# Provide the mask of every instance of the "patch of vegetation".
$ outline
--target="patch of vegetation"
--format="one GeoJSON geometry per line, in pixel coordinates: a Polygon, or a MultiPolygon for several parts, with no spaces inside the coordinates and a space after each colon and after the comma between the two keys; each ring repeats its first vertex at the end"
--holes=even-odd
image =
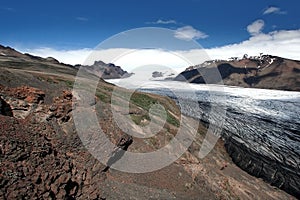
{"type": "Polygon", "coordinates": [[[31,63],[27,62],[11,61],[3,61],[2,63],[1,61],[1,66],[6,67],[13,67],[17,68],[30,67],[31,65],[31,63]]]}
{"type": "Polygon", "coordinates": [[[110,101],[110,97],[106,94],[102,92],[97,90],[96,93],[96,95],[100,100],[101,101],[105,103],[109,103],[110,101]]]}
{"type": "MultiPolygon", "coordinates": [[[[158,100],[155,99],[146,94],[140,93],[134,93],[131,98],[131,102],[136,105],[148,111],[151,107],[152,105],[158,103],[158,100]]],[[[166,121],[171,124],[177,127],[179,127],[180,123],[180,121],[173,116],[168,110],[167,112],[167,117],[166,121]]],[[[147,119],[150,119],[149,115],[146,115],[147,119]]]]}
{"type": "Polygon", "coordinates": [[[108,86],[110,87],[106,86],[101,87],[106,91],[111,92],[113,91],[113,86],[108,86]]]}
{"type": "Polygon", "coordinates": [[[74,81],[66,80],[64,81],[67,86],[71,88],[73,87],[74,81]]]}
{"type": "Polygon", "coordinates": [[[149,110],[153,104],[157,103],[157,99],[156,101],[155,99],[151,97],[146,94],[138,93],[133,93],[130,100],[131,100],[132,103],[148,111],[149,111],[149,110]]]}
{"type": "MultiPolygon", "coordinates": [[[[63,79],[58,78],[57,81],[62,82],[68,87],[71,88],[73,88],[74,81],[73,80],[63,79]]],[[[47,79],[48,82],[52,80],[47,79]]],[[[53,78],[52,81],[55,81],[53,78]]]]}
{"type": "Polygon", "coordinates": [[[166,121],[171,124],[177,127],[181,126],[180,125],[180,121],[173,116],[173,115],[168,112],[170,111],[167,111],[167,120],[166,121]]]}
{"type": "Polygon", "coordinates": [[[143,127],[143,124],[141,124],[142,121],[146,119],[146,120],[150,120],[149,115],[141,115],[131,114],[130,116],[134,123],[138,125],[142,125],[143,127]]]}
{"type": "Polygon", "coordinates": [[[54,80],[54,79],[49,77],[37,76],[37,79],[40,81],[45,82],[45,81],[51,84],[57,84],[58,82],[54,80]]]}
{"type": "Polygon", "coordinates": [[[45,78],[39,76],[36,78],[40,81],[45,81],[45,78]]]}
{"type": "MultiPolygon", "coordinates": [[[[171,105],[172,104],[168,105],[169,102],[162,99],[158,99],[154,98],[147,94],[138,92],[134,92],[131,96],[130,99],[130,103],[131,107],[133,106],[137,106],[141,108],[145,111],[146,111],[146,114],[132,114],[130,115],[135,124],[140,125],[143,120],[150,120],[149,111],[149,110],[154,104],[158,104],[159,103],[164,106],[167,110],[167,120],[166,118],[167,123],[171,124],[177,127],[179,127],[180,123],[180,121],[173,116],[168,109],[170,109],[171,105]]],[[[129,98],[130,92],[129,92],[125,90],[119,90],[115,92],[116,97],[119,97],[119,99],[114,98],[112,103],[115,105],[120,106],[124,106],[124,102],[122,102],[122,99],[125,100],[129,98]]],[[[99,95],[102,97],[99,99],[103,99],[107,101],[105,98],[110,98],[102,95],[99,95]]],[[[104,88],[102,89],[110,91],[112,89],[110,88],[104,88]]],[[[160,116],[160,113],[158,111],[157,116],[160,116]]]]}

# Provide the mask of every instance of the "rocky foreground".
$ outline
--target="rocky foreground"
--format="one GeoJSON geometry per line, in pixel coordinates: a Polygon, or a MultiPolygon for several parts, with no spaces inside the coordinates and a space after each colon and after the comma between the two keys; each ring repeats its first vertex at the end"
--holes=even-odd
{"type": "MultiPolygon", "coordinates": [[[[2,86],[0,90],[1,94],[0,133],[1,172],[0,181],[0,195],[2,199],[117,199],[213,199],[253,199],[294,199],[280,190],[271,187],[262,181],[250,176],[236,167],[227,155],[221,140],[207,158],[200,160],[193,154],[198,152],[202,140],[200,137],[179,160],[167,167],[155,172],[144,174],[131,174],[119,172],[112,169],[106,173],[102,172],[105,166],[91,156],[82,144],[72,124],[71,107],[72,93],[67,90],[62,91],[60,96],[54,98],[50,105],[44,103],[45,94],[42,90],[30,87],[7,88],[2,86]]],[[[143,150],[153,150],[164,140],[157,139],[144,141],[133,139],[134,145],[128,149],[132,151],[143,150]]],[[[107,130],[111,135],[111,139],[116,142],[122,133],[115,129],[115,124],[107,125],[107,130]],[[110,130],[115,130],[113,134],[110,130]]],[[[102,126],[112,120],[108,113],[103,119],[102,126]]]]}

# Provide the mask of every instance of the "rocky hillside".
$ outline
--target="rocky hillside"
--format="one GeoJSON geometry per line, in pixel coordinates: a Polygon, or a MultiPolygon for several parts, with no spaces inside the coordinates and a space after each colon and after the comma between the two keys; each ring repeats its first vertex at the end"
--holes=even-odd
{"type": "MultiPolygon", "coordinates": [[[[214,69],[218,69],[221,75],[221,77],[225,85],[259,88],[270,89],[289,90],[296,91],[300,91],[300,61],[297,61],[283,58],[269,55],[261,55],[263,56],[251,57],[245,57],[241,59],[234,58],[230,60],[221,60],[209,61],[197,66],[192,66],[188,68],[177,76],[174,80],[179,81],[187,81],[193,83],[205,84],[205,81],[202,74],[207,74],[214,73],[214,69]]],[[[214,82],[212,83],[218,84],[218,82],[214,82]]]]}
{"type": "Polygon", "coordinates": [[[30,61],[35,62],[33,61],[40,62],[45,62],[55,64],[59,64],[67,66],[71,66],[72,65],[67,65],[62,63],[58,63],[60,62],[54,58],[50,57],[46,58],[43,58],[41,57],[28,54],[27,53],[23,54],[10,47],[7,47],[0,45],[0,55],[2,58],[3,59],[8,58],[13,61],[13,60],[17,59],[18,60],[30,61]]]}
{"type": "Polygon", "coordinates": [[[123,70],[120,66],[117,66],[111,63],[107,64],[101,61],[95,61],[93,65],[76,65],[76,68],[82,67],[84,69],[88,72],[96,75],[104,79],[112,79],[125,78],[130,76],[133,74],[127,73],[129,72],[123,70]]]}
{"type": "MultiPolygon", "coordinates": [[[[233,164],[224,147],[224,143],[220,140],[210,154],[203,159],[198,159],[197,154],[206,132],[205,127],[200,124],[195,140],[188,150],[177,161],[162,169],[154,172],[142,174],[126,173],[111,169],[103,172],[105,165],[96,160],[83,145],[76,131],[73,119],[73,113],[82,109],[81,107],[73,107],[71,103],[79,100],[77,95],[72,92],[72,87],[77,71],[76,67],[61,64],[50,59],[38,59],[33,56],[21,54],[9,48],[6,53],[2,51],[0,58],[0,199],[177,199],[296,199],[283,191],[275,188],[261,180],[251,176],[233,164]]],[[[137,125],[129,128],[133,130],[139,126],[143,126],[149,123],[149,110],[150,105],[159,103],[165,107],[169,115],[162,129],[153,137],[144,139],[133,137],[132,143],[126,151],[137,152],[148,152],[157,150],[168,143],[178,131],[181,116],[178,107],[171,99],[155,95],[135,92],[131,97],[130,104],[130,116],[137,125]]],[[[95,98],[91,105],[95,107],[99,123],[108,138],[116,144],[125,133],[118,126],[113,117],[112,110],[120,110],[125,101],[121,96],[118,100],[120,106],[110,107],[111,96],[114,89],[121,90],[125,95],[128,91],[100,80],[96,89],[95,98]]],[[[93,136],[97,136],[98,132],[92,132],[93,136]]]]}
{"type": "Polygon", "coordinates": [[[88,72],[100,77],[103,79],[108,79],[125,78],[130,76],[133,74],[127,73],[129,72],[123,70],[120,66],[115,66],[115,65],[111,63],[107,64],[101,61],[95,61],[93,65],[76,65],[74,66],[62,63],[61,63],[57,60],[56,59],[51,57],[45,58],[28,54],[27,53],[23,54],[10,47],[5,47],[1,45],[0,46],[0,56],[3,58],[10,58],[12,62],[14,59],[32,62],[44,62],[50,64],[59,64],[65,66],[73,67],[77,69],[81,68],[80,67],[88,72]]]}

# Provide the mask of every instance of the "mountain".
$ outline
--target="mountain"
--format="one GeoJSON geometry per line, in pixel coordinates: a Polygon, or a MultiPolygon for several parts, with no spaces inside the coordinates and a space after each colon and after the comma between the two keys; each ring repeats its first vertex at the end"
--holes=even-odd
{"type": "Polygon", "coordinates": [[[218,60],[208,61],[200,65],[189,67],[178,75],[174,80],[179,81],[185,81],[193,83],[205,84],[205,78],[201,74],[211,77],[210,82],[216,84],[220,84],[219,80],[215,80],[214,74],[216,69],[220,72],[222,80],[225,85],[245,87],[285,90],[300,91],[300,61],[292,60],[270,55],[262,55],[251,57],[245,56],[241,59],[235,58],[228,60],[218,60]]]}
{"type": "MultiPolygon", "coordinates": [[[[207,131],[204,125],[199,124],[195,141],[181,157],[173,163],[157,171],[146,173],[126,173],[111,169],[104,173],[106,165],[97,160],[86,148],[76,130],[74,119],[74,113],[85,113],[86,106],[92,107],[97,115],[97,120],[107,138],[115,145],[119,144],[125,133],[119,126],[114,117],[113,112],[130,117],[135,123],[126,127],[133,132],[140,133],[140,128],[150,123],[149,110],[153,105],[161,105],[166,109],[167,117],[165,121],[156,115],[157,122],[164,121],[164,125],[156,135],[150,138],[141,138],[133,137],[131,143],[127,150],[131,152],[153,152],[165,146],[178,133],[180,121],[184,116],[180,115],[180,110],[174,101],[169,98],[151,94],[135,92],[130,96],[129,107],[129,113],[123,113],[126,97],[133,92],[108,83],[101,79],[96,88],[94,98],[90,99],[86,105],[78,104],[85,98],[85,94],[91,86],[89,80],[84,77],[80,77],[84,82],[81,95],[72,90],[74,81],[78,71],[76,67],[59,63],[52,59],[46,59],[34,56],[22,54],[8,47],[1,47],[0,60],[0,199],[151,199],[251,199],[255,198],[268,199],[296,199],[290,195],[269,185],[265,182],[250,175],[243,171],[234,164],[226,151],[223,140],[219,140],[212,152],[203,159],[199,159],[198,152],[207,131]],[[117,96],[116,105],[112,106],[111,96],[116,90],[125,95],[117,96]]],[[[97,138],[100,132],[96,129],[86,132],[91,139],[97,138]]],[[[97,144],[96,150],[106,144],[97,144]]],[[[92,143],[98,140],[87,140],[92,143]]]]}
{"type": "MultiPolygon", "coordinates": [[[[0,56],[5,57],[12,59],[22,59],[27,60],[38,61],[47,62],[55,64],[60,64],[60,62],[54,58],[50,57],[44,58],[41,57],[28,54],[27,53],[23,54],[10,47],[7,47],[0,45],[0,56]]],[[[70,64],[69,66],[71,66],[70,64]]]]}
{"type": "Polygon", "coordinates": [[[101,61],[95,61],[93,65],[76,65],[77,68],[81,67],[87,71],[87,72],[92,73],[104,79],[111,79],[126,78],[132,75],[132,73],[128,73],[128,72],[123,70],[120,66],[117,66],[111,63],[107,64],[101,61]]]}
{"type": "Polygon", "coordinates": [[[152,78],[149,79],[151,80],[171,80],[176,77],[176,72],[169,70],[164,70],[160,71],[156,71],[152,72],[152,78]]]}
{"type": "Polygon", "coordinates": [[[129,72],[123,70],[122,68],[111,63],[107,64],[101,61],[95,61],[93,65],[76,65],[74,66],[66,64],[61,63],[57,60],[56,59],[51,57],[45,58],[40,57],[28,54],[27,53],[23,54],[10,47],[5,47],[1,45],[0,46],[0,56],[9,58],[12,60],[26,61],[33,62],[42,62],[52,64],[60,64],[65,66],[74,67],[78,69],[80,68],[80,67],[88,72],[96,75],[102,78],[103,79],[108,79],[125,78],[130,76],[133,74],[127,73],[129,72]]]}

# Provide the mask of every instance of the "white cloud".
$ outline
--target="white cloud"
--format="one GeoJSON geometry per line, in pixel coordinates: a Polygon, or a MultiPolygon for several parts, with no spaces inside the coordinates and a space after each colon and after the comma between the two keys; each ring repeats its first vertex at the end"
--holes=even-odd
{"type": "Polygon", "coordinates": [[[85,17],[76,17],[76,20],[81,21],[88,21],[89,19],[85,17]]]}
{"type": "Polygon", "coordinates": [[[178,23],[174,20],[166,20],[158,19],[157,21],[153,22],[149,22],[149,24],[165,24],[163,25],[170,24],[176,24],[178,23]]]}
{"type": "Polygon", "coordinates": [[[200,31],[195,29],[191,26],[186,26],[179,28],[176,30],[174,35],[176,38],[188,41],[195,39],[203,39],[208,37],[208,35],[203,32],[200,31]]]}
{"type": "Polygon", "coordinates": [[[247,40],[237,44],[234,44],[216,48],[208,49],[206,51],[212,59],[226,59],[233,56],[241,57],[245,54],[252,55],[258,55],[261,53],[283,57],[298,60],[300,60],[300,29],[298,30],[284,30],[271,32],[267,34],[262,33],[251,37],[247,40]]]}
{"type": "Polygon", "coordinates": [[[178,72],[180,72],[190,65],[190,63],[179,55],[178,56],[178,52],[170,52],[158,49],[156,50],[145,49],[139,50],[137,49],[133,51],[129,51],[114,61],[115,64],[120,66],[124,66],[129,72],[138,68],[142,68],[147,69],[147,67],[151,69],[156,68],[169,68],[178,72]],[[135,59],[138,58],[140,59],[135,59]]]}
{"type": "Polygon", "coordinates": [[[267,8],[266,8],[263,13],[265,15],[274,13],[272,14],[286,14],[286,11],[281,11],[281,9],[279,7],[271,6],[267,8]]]}
{"type": "Polygon", "coordinates": [[[91,49],[83,48],[85,49],[69,50],[57,50],[52,48],[42,47],[41,48],[33,49],[17,49],[22,52],[27,53],[38,56],[43,57],[52,57],[60,61],[61,62],[68,64],[80,64],[84,63],[84,62],[87,57],[92,51],[91,49]]]}
{"type": "Polygon", "coordinates": [[[257,34],[244,41],[243,42],[214,48],[198,50],[178,51],[167,52],[162,50],[119,49],[96,50],[89,49],[67,50],[57,50],[49,48],[45,48],[21,50],[21,52],[27,52],[31,54],[46,57],[52,56],[62,62],[70,64],[92,64],[96,60],[101,60],[107,63],[113,62],[114,63],[121,66],[126,70],[130,71],[135,67],[149,64],[158,65],[159,64],[170,67],[177,71],[182,69],[191,64],[199,64],[207,60],[214,59],[227,59],[231,57],[241,57],[245,54],[252,55],[258,55],[261,53],[293,59],[300,60],[300,29],[298,30],[284,30],[271,32],[266,34],[264,33],[257,34]]]}
{"type": "Polygon", "coordinates": [[[8,12],[12,12],[17,11],[13,8],[9,7],[0,7],[0,10],[3,10],[8,12]]]}
{"type": "Polygon", "coordinates": [[[263,20],[260,19],[253,22],[253,23],[247,26],[247,31],[252,35],[256,35],[260,33],[261,33],[262,29],[263,29],[265,24],[263,20]]]}

